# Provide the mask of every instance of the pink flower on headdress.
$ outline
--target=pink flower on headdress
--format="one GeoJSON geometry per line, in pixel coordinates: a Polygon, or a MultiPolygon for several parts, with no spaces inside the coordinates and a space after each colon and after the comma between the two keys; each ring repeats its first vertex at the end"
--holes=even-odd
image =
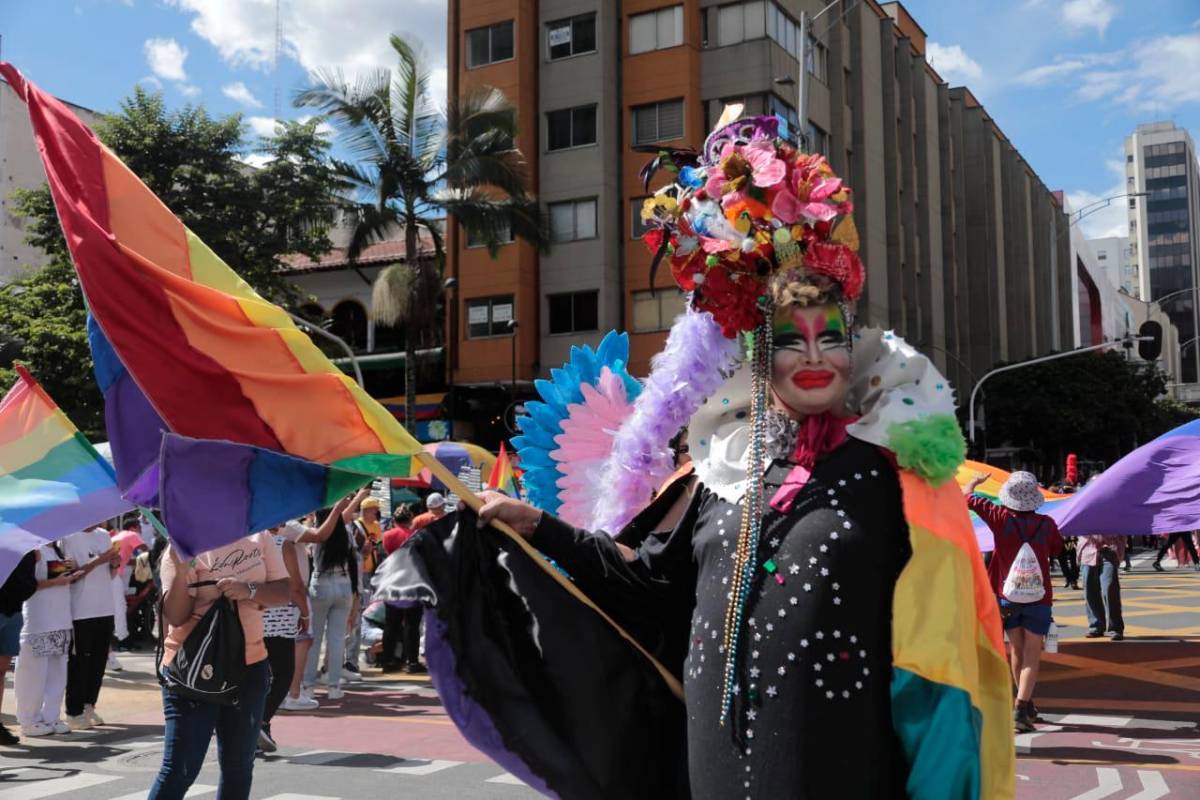
{"type": "Polygon", "coordinates": [[[709,197],[721,200],[723,205],[729,202],[736,202],[742,198],[747,181],[760,188],[771,187],[781,183],[786,176],[787,170],[785,162],[779,158],[773,142],[769,140],[759,140],[746,145],[736,145],[729,143],[724,146],[718,164],[710,170],[704,189],[709,197]]]}
{"type": "Polygon", "coordinates": [[[774,143],[770,140],[756,140],[742,148],[742,153],[753,169],[752,178],[754,185],[765,188],[776,185],[782,181],[786,174],[786,163],[778,157],[774,143]]]}
{"type": "Polygon", "coordinates": [[[799,161],[791,172],[789,184],[778,191],[772,201],[771,212],[784,223],[791,224],[803,219],[811,223],[830,221],[840,213],[839,204],[832,203],[829,199],[843,189],[841,178],[826,177],[822,168],[824,161],[819,157],[799,161]]]}

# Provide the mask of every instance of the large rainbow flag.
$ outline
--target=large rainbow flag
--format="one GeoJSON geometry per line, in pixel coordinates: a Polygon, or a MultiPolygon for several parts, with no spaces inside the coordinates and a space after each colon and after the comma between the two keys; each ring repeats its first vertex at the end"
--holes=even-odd
{"type": "MultiPolygon", "coordinates": [[[[956,483],[963,488],[978,474],[987,474],[989,478],[976,488],[975,493],[986,497],[995,503],[999,504],[999,493],[1002,486],[1010,478],[1011,473],[982,462],[967,460],[959,467],[956,477],[956,483]]],[[[1045,502],[1039,512],[1053,515],[1074,499],[1075,495],[1055,493],[1040,487],[1045,502]]],[[[991,552],[994,548],[994,538],[992,532],[978,516],[971,512],[971,518],[981,552],[991,552]]]]}
{"type": "Polygon", "coordinates": [[[17,365],[18,380],[0,402],[0,584],[5,580],[22,557],[31,549],[133,509],[131,504],[122,498],[112,469],[23,366],[17,365]]]}

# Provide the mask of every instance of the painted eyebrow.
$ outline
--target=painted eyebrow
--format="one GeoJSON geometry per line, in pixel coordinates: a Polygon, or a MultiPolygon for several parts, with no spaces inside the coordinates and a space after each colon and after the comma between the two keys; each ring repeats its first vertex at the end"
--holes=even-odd
{"type": "Polygon", "coordinates": [[[776,334],[773,338],[773,344],[778,347],[785,347],[797,343],[805,342],[805,338],[793,330],[776,334]]]}

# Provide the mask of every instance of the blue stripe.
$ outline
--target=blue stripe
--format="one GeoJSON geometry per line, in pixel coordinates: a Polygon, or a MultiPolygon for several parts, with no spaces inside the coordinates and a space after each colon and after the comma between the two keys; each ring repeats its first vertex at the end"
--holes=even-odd
{"type": "Polygon", "coordinates": [[[255,449],[247,478],[250,498],[248,526],[250,532],[261,531],[325,505],[325,482],[330,469],[326,466],[267,450],[255,449]]]}
{"type": "Polygon", "coordinates": [[[913,800],[977,800],[980,796],[981,774],[981,740],[982,718],[980,712],[972,706],[969,694],[963,689],[933,682],[902,668],[894,668],[891,687],[893,726],[908,764],[907,797],[913,800]]]}

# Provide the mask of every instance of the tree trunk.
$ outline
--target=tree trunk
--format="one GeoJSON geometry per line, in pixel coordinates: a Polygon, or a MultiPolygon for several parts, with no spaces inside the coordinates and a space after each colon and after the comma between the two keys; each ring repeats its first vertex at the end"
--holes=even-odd
{"type": "MultiPolygon", "coordinates": [[[[416,348],[417,332],[411,320],[414,316],[413,309],[416,281],[409,279],[408,290],[410,294],[408,309],[405,342],[405,424],[409,431],[416,438],[417,424],[415,417],[416,395],[416,348]]],[[[420,256],[418,249],[418,233],[411,207],[406,217],[405,233],[406,245],[405,258],[406,266],[411,270],[419,270],[420,256]]]]}

